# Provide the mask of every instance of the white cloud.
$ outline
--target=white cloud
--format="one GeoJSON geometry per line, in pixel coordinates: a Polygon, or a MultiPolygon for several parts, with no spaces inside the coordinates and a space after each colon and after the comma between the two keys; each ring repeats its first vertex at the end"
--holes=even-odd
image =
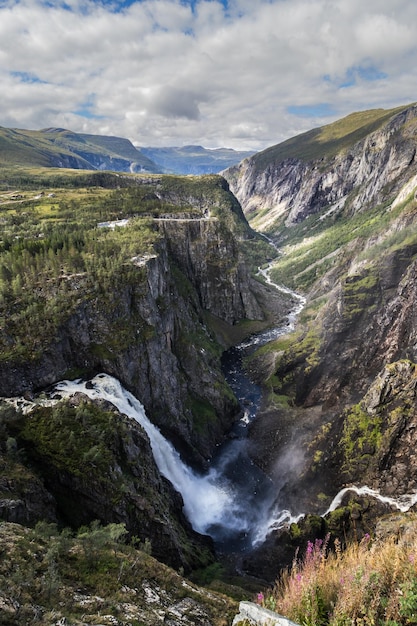
{"type": "Polygon", "coordinates": [[[72,130],[123,135],[142,145],[178,145],[189,143],[259,149],[359,109],[395,106],[416,100],[417,4],[414,0],[242,0],[196,0],[193,9],[186,0],[139,0],[125,8],[84,0],[42,3],[36,0],[9,0],[0,4],[0,75],[2,82],[2,101],[0,125],[30,128],[65,126],[72,130]]]}

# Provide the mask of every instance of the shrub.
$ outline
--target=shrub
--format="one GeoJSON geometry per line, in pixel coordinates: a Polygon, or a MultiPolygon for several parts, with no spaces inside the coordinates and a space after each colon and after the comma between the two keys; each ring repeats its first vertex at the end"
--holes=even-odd
{"type": "Polygon", "coordinates": [[[269,603],[273,602],[276,611],[301,624],[310,626],[325,624],[332,626],[408,626],[417,623],[417,533],[415,516],[409,516],[405,525],[407,532],[398,539],[393,532],[386,540],[372,541],[368,534],[359,542],[351,543],[343,553],[336,540],[334,550],[328,551],[328,538],[324,541],[309,542],[304,557],[300,559],[297,555],[290,570],[284,572],[267,598],[269,603]]]}

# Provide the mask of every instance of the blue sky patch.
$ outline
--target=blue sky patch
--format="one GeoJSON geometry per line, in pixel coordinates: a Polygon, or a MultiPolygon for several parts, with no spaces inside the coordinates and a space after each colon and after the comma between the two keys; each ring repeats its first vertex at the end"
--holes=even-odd
{"type": "Polygon", "coordinates": [[[36,75],[26,72],[17,71],[14,71],[10,72],[11,76],[18,79],[20,82],[25,83],[36,84],[34,83],[46,84],[45,81],[40,80],[36,75]]]}
{"type": "MultiPolygon", "coordinates": [[[[111,8],[115,12],[120,12],[127,8],[133,4],[140,3],[144,0],[100,0],[100,2],[103,6],[111,8]]],[[[193,11],[200,0],[181,0],[181,4],[184,6],[190,6],[193,11]]],[[[215,0],[224,6],[226,10],[228,7],[228,0],[215,0]]]]}
{"type": "Polygon", "coordinates": [[[389,76],[386,73],[371,65],[365,66],[357,65],[349,68],[345,73],[344,77],[341,81],[335,80],[329,75],[323,76],[324,81],[335,85],[339,88],[346,88],[354,86],[359,82],[372,82],[385,79],[389,76]]]}
{"type": "Polygon", "coordinates": [[[93,112],[91,108],[95,105],[92,100],[88,100],[85,102],[81,103],[77,109],[72,111],[72,113],[78,116],[88,119],[103,119],[103,116],[98,115],[93,112]]]}
{"type": "Polygon", "coordinates": [[[320,117],[327,116],[335,114],[335,110],[330,104],[326,103],[319,103],[311,105],[298,105],[288,106],[287,109],[288,113],[300,117],[320,117]]]}

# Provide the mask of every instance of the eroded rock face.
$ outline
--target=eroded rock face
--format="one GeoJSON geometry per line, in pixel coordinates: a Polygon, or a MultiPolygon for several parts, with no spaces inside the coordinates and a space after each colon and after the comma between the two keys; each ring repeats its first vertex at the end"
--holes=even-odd
{"type": "Polygon", "coordinates": [[[238,248],[237,237],[251,236],[247,223],[243,223],[238,234],[234,233],[236,215],[228,228],[227,221],[208,217],[198,219],[164,219],[158,224],[164,234],[154,255],[131,260],[138,279],[123,280],[108,293],[83,294],[81,287],[79,305],[41,352],[33,360],[22,363],[16,358],[0,364],[0,396],[11,396],[34,392],[64,378],[90,375],[103,371],[115,376],[141,400],[150,418],[191,462],[201,464],[228,430],[238,410],[238,406],[224,381],[220,365],[221,348],[206,325],[205,312],[209,313],[230,326],[242,319],[263,319],[263,313],[256,299],[260,288],[252,289],[249,274],[238,248]]]}
{"type": "Polygon", "coordinates": [[[53,406],[39,406],[24,416],[1,422],[14,434],[17,452],[9,451],[4,444],[0,446],[0,519],[33,527],[40,520],[57,523],[62,527],[69,527],[75,530],[97,520],[102,524],[124,524],[130,536],[150,545],[153,556],[177,569],[181,567],[188,571],[209,564],[213,558],[213,548],[210,540],[194,532],[184,515],[182,498],[160,473],[155,463],[149,440],[141,426],[134,420],[121,415],[112,404],[104,401],[93,401],[80,392],[66,402],[62,400],[53,406]]]}
{"type": "Polygon", "coordinates": [[[337,287],[325,310],[322,324],[321,337],[320,362],[304,380],[302,400],[309,405],[326,403],[334,406],[338,403],[358,400],[375,377],[386,364],[402,359],[417,361],[417,326],[414,312],[417,299],[417,265],[414,259],[415,245],[382,259],[371,271],[367,269],[346,277],[337,287]]]}
{"type": "MultiPolygon", "coordinates": [[[[251,452],[255,460],[277,481],[277,502],[282,509],[322,516],[340,489],[350,485],[363,486],[394,499],[400,495],[417,493],[417,469],[414,440],[416,429],[415,392],[417,276],[415,227],[416,205],[416,109],[414,105],[397,113],[355,144],[319,161],[290,157],[268,162],[266,150],[261,168],[256,156],[225,174],[253,224],[280,240],[290,239],[278,268],[286,275],[285,252],[297,263],[296,252],[304,259],[289,275],[295,284],[306,285],[307,307],[296,335],[277,342],[269,351],[260,351],[252,363],[260,381],[265,378],[277,396],[267,399],[251,431],[251,452]],[[355,235],[333,245],[338,236],[338,219],[349,229],[351,217],[355,235]],[[377,226],[374,231],[360,228],[371,212],[377,226]],[[331,245],[320,248],[321,238],[331,245]],[[283,395],[289,406],[280,401],[283,395]],[[303,283],[306,274],[312,277],[303,283]]],[[[342,539],[372,533],[377,520],[397,507],[363,492],[348,491],[336,512],[317,525],[318,537],[328,531],[342,539]]],[[[246,571],[263,573],[269,579],[288,563],[296,542],[291,531],[272,532],[264,546],[247,558],[246,571]]],[[[302,546],[304,528],[298,527],[299,542],[302,546]]],[[[311,537],[317,532],[309,528],[311,537]]]]}
{"type": "Polygon", "coordinates": [[[241,319],[263,319],[263,313],[251,289],[251,283],[248,270],[240,256],[237,240],[226,232],[218,220],[186,220],[179,222],[166,220],[159,224],[168,242],[170,254],[196,290],[202,308],[230,324],[234,324],[241,319]]]}
{"type": "Polygon", "coordinates": [[[309,215],[317,213],[327,208],[329,212],[342,209],[353,190],[356,196],[350,200],[352,211],[360,210],[370,203],[376,204],[384,198],[387,186],[397,186],[403,182],[402,175],[410,176],[410,167],[415,174],[415,142],[413,136],[417,107],[411,106],[393,117],[381,128],[370,134],[347,150],[341,151],[324,163],[322,158],[310,161],[293,158],[285,158],[276,162],[272,160],[260,168],[257,164],[257,156],[250,158],[224,172],[231,189],[241,203],[245,213],[249,219],[261,211],[268,209],[264,216],[257,219],[256,223],[259,230],[269,230],[277,220],[288,226],[302,221],[309,215]]]}

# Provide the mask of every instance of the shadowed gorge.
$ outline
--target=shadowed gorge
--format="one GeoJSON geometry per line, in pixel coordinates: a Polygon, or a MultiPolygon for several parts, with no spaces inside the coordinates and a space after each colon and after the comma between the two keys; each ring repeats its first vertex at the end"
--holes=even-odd
{"type": "MultiPolygon", "coordinates": [[[[291,585],[281,572],[306,550],[327,559],[322,549],[348,552],[352,541],[380,540],[389,519],[398,536],[413,523],[417,497],[416,398],[417,108],[413,105],[358,113],[258,153],[219,175],[183,176],[20,167],[3,167],[0,194],[1,239],[0,244],[0,515],[10,554],[12,533],[46,547],[36,525],[48,523],[51,543],[59,547],[58,566],[73,558],[63,546],[62,532],[71,533],[72,550],[86,532],[102,542],[96,562],[84,565],[90,576],[102,558],[113,562],[115,579],[125,580],[118,551],[139,546],[161,562],[205,585],[213,585],[213,615],[223,592],[229,623],[233,602],[278,579],[291,585]],[[121,533],[114,545],[97,524],[121,533]]],[[[18,625],[16,589],[0,596],[18,625]]],[[[400,626],[408,626],[406,610],[398,607],[390,613],[400,626]]],[[[331,608],[325,608],[320,624],[331,623],[331,608]]],[[[151,618],[136,616],[138,623],[153,624],[151,618]]],[[[52,576],[44,554],[42,567],[52,576]]],[[[217,624],[214,616],[200,623],[217,624]]],[[[46,585],[41,600],[48,605],[46,585]]],[[[89,578],[88,593],[95,587],[89,578]]]]}

